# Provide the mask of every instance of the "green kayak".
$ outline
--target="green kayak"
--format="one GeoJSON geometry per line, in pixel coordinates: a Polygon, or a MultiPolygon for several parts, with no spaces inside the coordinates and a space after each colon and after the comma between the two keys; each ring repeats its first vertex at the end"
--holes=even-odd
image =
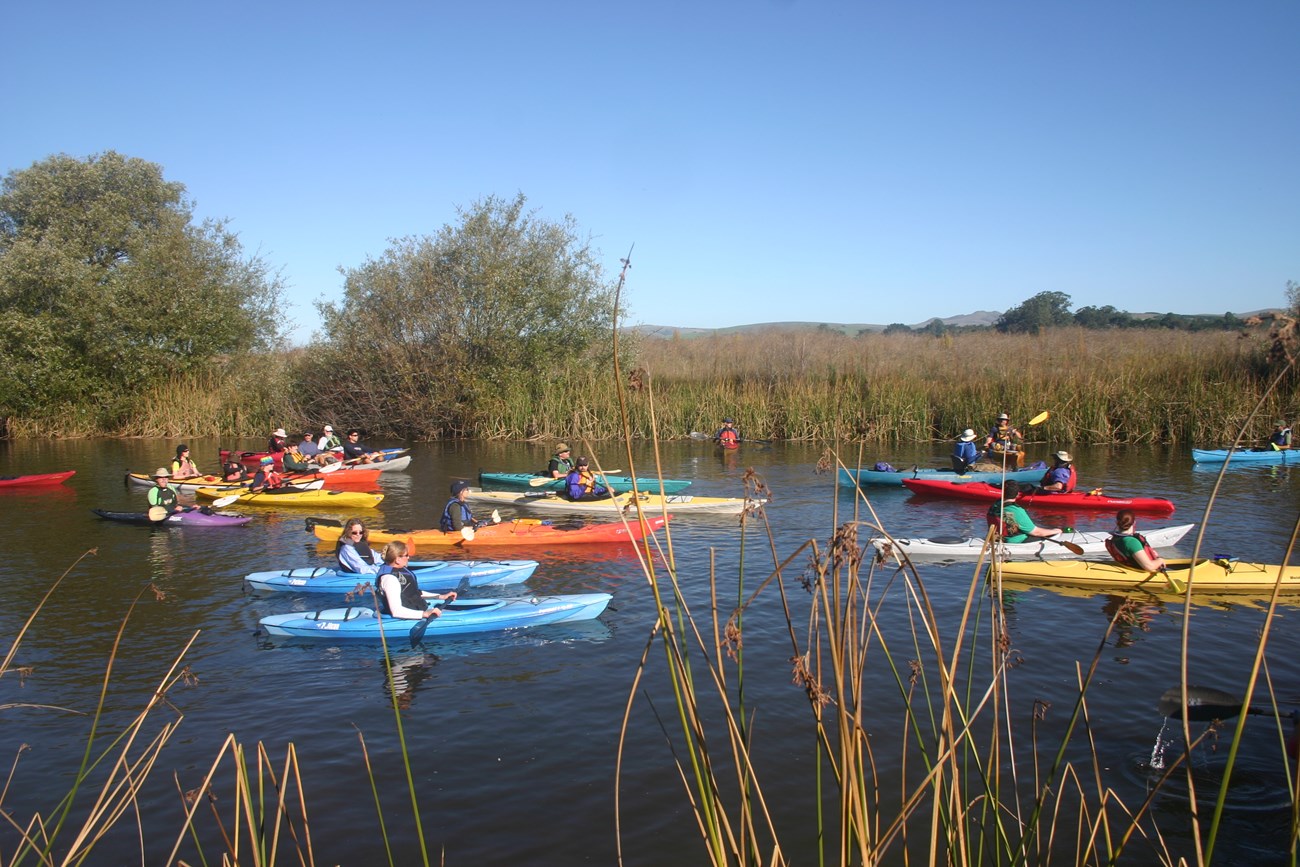
{"type": "MultiPolygon", "coordinates": [[[[544,475],[533,473],[514,473],[480,472],[479,477],[480,488],[485,491],[507,491],[518,492],[541,491],[561,491],[563,487],[563,479],[557,479],[547,482],[544,475]]],[[[622,476],[609,476],[600,478],[600,482],[618,494],[632,490],[634,478],[622,476]]],[[[636,488],[641,492],[660,493],[660,483],[659,479],[636,477],[636,488]]],[[[674,480],[664,479],[663,484],[663,493],[671,495],[680,492],[692,483],[688,480],[674,480]]]]}

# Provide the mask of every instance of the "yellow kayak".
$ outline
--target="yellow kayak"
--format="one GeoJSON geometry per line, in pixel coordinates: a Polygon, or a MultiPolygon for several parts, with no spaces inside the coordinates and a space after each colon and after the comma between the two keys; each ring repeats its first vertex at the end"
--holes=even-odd
{"type": "Polygon", "coordinates": [[[334,490],[311,490],[305,491],[289,488],[273,489],[269,491],[236,493],[228,490],[204,487],[194,491],[199,499],[214,500],[229,496],[237,496],[240,505],[259,505],[273,507],[317,508],[321,507],[336,508],[375,508],[384,498],[384,494],[334,490]]]}
{"type": "Polygon", "coordinates": [[[1066,560],[1044,560],[1003,563],[994,567],[1007,580],[1043,585],[1061,585],[1122,591],[1138,588],[1154,593],[1182,593],[1190,585],[1193,593],[1218,593],[1271,594],[1281,574],[1281,592],[1285,594],[1300,593],[1300,566],[1287,567],[1219,558],[1192,560],[1168,560],[1168,577],[1160,573],[1150,573],[1110,561],[1066,560]]]}

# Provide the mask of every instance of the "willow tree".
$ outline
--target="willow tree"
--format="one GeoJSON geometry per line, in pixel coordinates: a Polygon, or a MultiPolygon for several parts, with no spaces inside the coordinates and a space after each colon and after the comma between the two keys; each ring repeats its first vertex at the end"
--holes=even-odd
{"type": "Polygon", "coordinates": [[[307,357],[317,370],[303,381],[317,384],[309,406],[322,417],[357,419],[379,432],[417,437],[480,435],[477,409],[490,400],[546,400],[547,384],[574,367],[607,364],[615,304],[614,285],[604,280],[597,255],[569,215],[556,223],[525,209],[524,195],[508,200],[490,196],[458,211],[459,223],[444,226],[436,235],[395,240],[382,255],[344,273],[342,301],[318,305],[322,315],[321,336],[307,357]]]}
{"type": "Polygon", "coordinates": [[[218,356],[265,346],[278,339],[272,314],[280,285],[259,258],[244,258],[238,240],[219,220],[196,224],[182,184],[165,180],[160,165],[108,151],[82,160],[61,154],[8,174],[0,185],[0,309],[0,414],[33,417],[71,408],[91,415],[106,426],[131,409],[132,400],[165,377],[202,368],[218,356]]]}

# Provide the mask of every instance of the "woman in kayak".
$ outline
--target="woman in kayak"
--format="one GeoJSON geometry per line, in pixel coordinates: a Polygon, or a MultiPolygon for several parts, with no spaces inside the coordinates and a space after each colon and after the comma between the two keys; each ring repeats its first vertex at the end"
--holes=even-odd
{"type": "Polygon", "coordinates": [[[555,451],[548,465],[546,475],[553,479],[565,478],[573,469],[574,465],[571,456],[571,450],[567,443],[561,442],[556,445],[555,451]]]}
{"type": "Polygon", "coordinates": [[[440,608],[430,608],[428,599],[436,599],[452,602],[458,597],[455,591],[441,594],[420,590],[417,580],[407,566],[409,555],[406,543],[402,541],[392,541],[386,545],[383,556],[384,566],[379,569],[376,586],[378,603],[381,613],[402,619],[418,619],[441,616],[440,608]]]}
{"type": "Polygon", "coordinates": [[[370,575],[378,573],[383,562],[379,553],[372,550],[368,543],[368,531],[361,519],[353,517],[345,523],[335,551],[339,571],[343,572],[370,575]]]}
{"type": "Polygon", "coordinates": [[[956,442],[951,456],[953,471],[958,474],[964,474],[968,472],[973,464],[979,460],[980,455],[979,448],[973,443],[977,436],[973,430],[968,428],[964,430],[956,442]]]}
{"type": "Polygon", "coordinates": [[[261,458],[259,467],[249,484],[250,491],[258,492],[281,487],[284,483],[282,475],[274,470],[274,459],[268,455],[261,458]]]}
{"type": "Polygon", "coordinates": [[[1069,493],[1075,490],[1077,483],[1077,472],[1074,467],[1070,453],[1062,450],[1055,453],[1054,458],[1054,465],[1044,475],[1039,484],[1039,489],[1034,493],[1069,493]]]}
{"type": "Polygon", "coordinates": [[[195,463],[190,456],[190,448],[185,444],[179,444],[176,449],[176,459],[172,462],[171,477],[175,480],[181,480],[196,477],[202,475],[195,463]]]}
{"type": "Polygon", "coordinates": [[[1135,530],[1135,514],[1131,509],[1119,510],[1116,516],[1116,528],[1105,542],[1107,550],[1115,561],[1121,564],[1153,573],[1167,569],[1167,564],[1149,544],[1145,538],[1135,530]]]}
{"type": "Polygon", "coordinates": [[[565,496],[572,501],[592,501],[609,499],[613,496],[606,486],[597,483],[595,474],[590,470],[588,457],[579,457],[574,468],[566,478],[564,490],[565,496]]]}
{"type": "Polygon", "coordinates": [[[1016,481],[1008,479],[1003,484],[1002,499],[990,506],[986,514],[988,524],[997,528],[1004,542],[1011,543],[1025,542],[1033,538],[1044,538],[1061,534],[1063,530],[1059,528],[1040,528],[1035,526],[1024,508],[1016,504],[1016,500],[1019,495],[1019,485],[1016,481]]]}

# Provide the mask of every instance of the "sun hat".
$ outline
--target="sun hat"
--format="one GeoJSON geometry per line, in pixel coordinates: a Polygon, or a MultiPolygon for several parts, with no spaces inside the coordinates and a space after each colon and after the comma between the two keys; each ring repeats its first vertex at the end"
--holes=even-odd
{"type": "Polygon", "coordinates": [[[567,451],[571,451],[570,447],[567,443],[561,442],[556,445],[555,450],[555,454],[560,454],[567,451]]]}
{"type": "Polygon", "coordinates": [[[972,441],[977,437],[973,430],[968,428],[963,431],[961,437],[960,436],[961,441],[968,442],[972,441]]]}
{"type": "Polygon", "coordinates": [[[170,471],[165,467],[160,467],[151,475],[155,479],[160,477],[169,478],[171,475],[170,471]]]}
{"type": "Polygon", "coordinates": [[[455,496],[461,492],[470,488],[471,486],[470,482],[465,480],[456,480],[451,484],[450,489],[452,495],[455,496]]]}
{"type": "Polygon", "coordinates": [[[1072,462],[1072,457],[1068,451],[1061,450],[1055,453],[1054,457],[1060,461],[1068,463],[1072,462]]]}
{"type": "Polygon", "coordinates": [[[281,427],[274,430],[272,435],[279,437],[286,437],[287,435],[285,429],[281,427]]]}
{"type": "Polygon", "coordinates": [[[1009,416],[1005,412],[998,415],[996,420],[1000,421],[1005,420],[1009,420],[1009,416]]]}

